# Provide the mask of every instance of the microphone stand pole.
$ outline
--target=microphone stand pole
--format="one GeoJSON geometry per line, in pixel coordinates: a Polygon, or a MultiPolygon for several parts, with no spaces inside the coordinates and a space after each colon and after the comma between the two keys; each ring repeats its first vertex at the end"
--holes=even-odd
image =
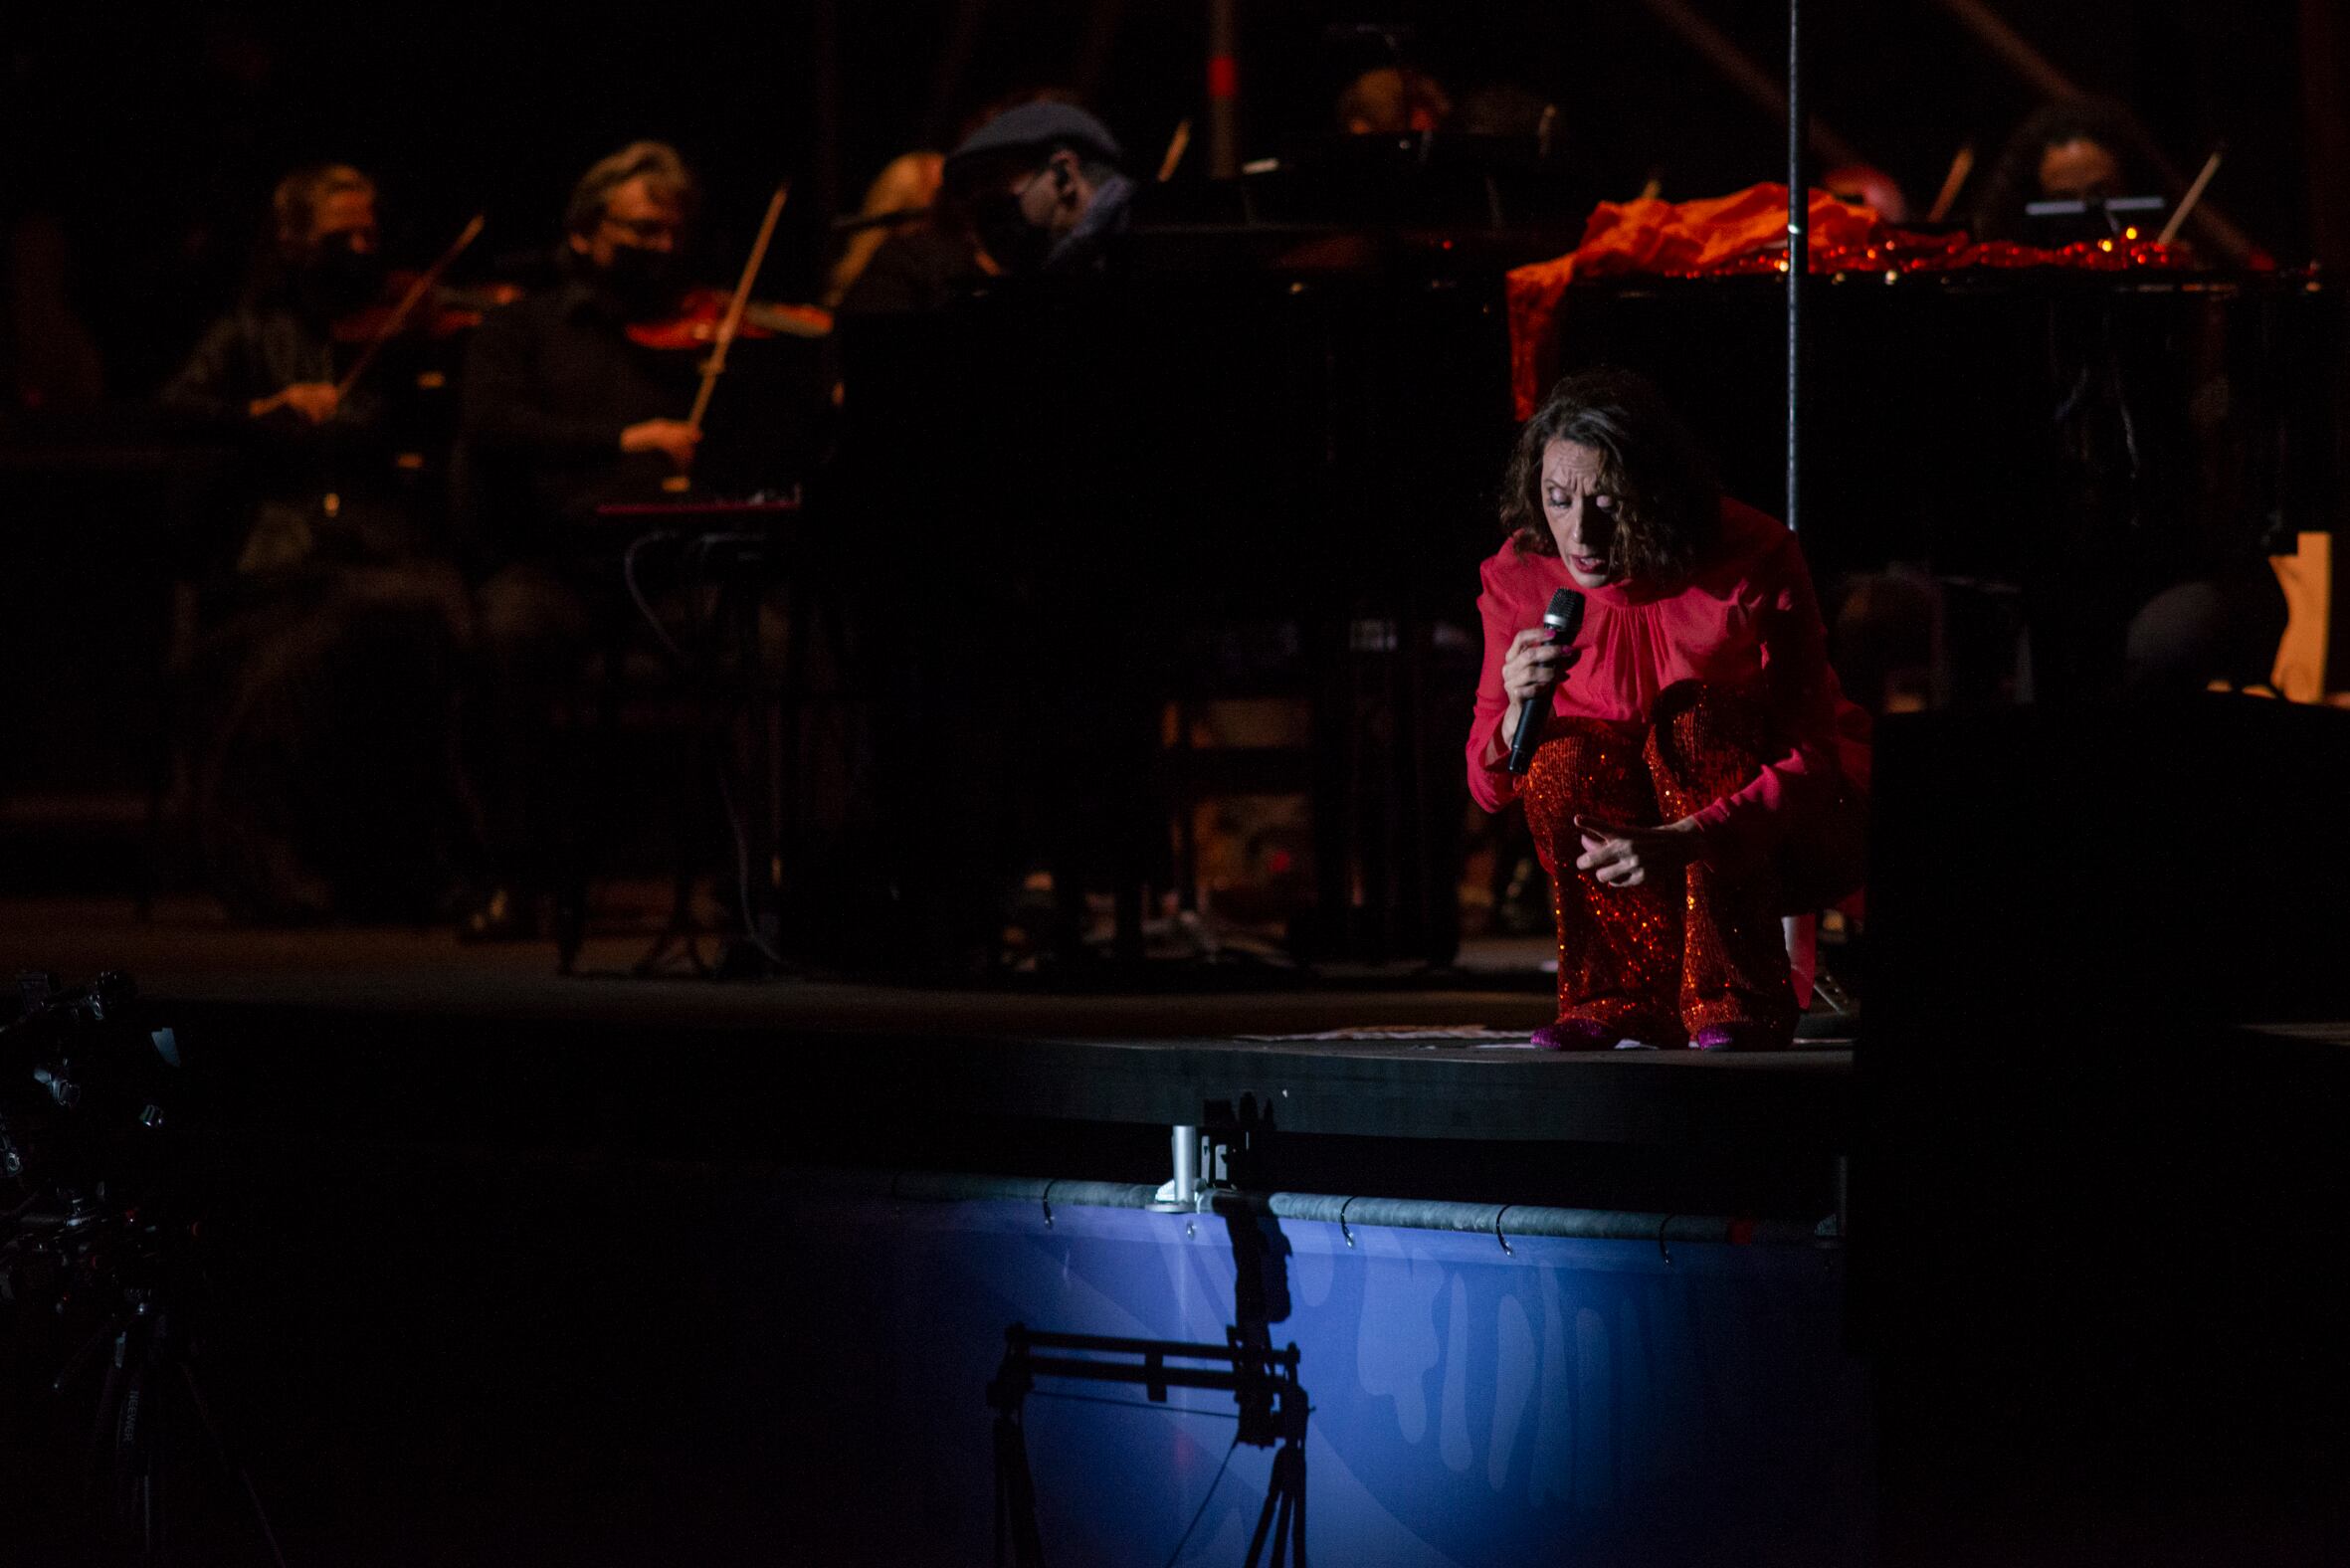
{"type": "Polygon", "coordinates": [[[1799,531],[1800,495],[1800,429],[1802,382],[1802,303],[1808,272],[1808,194],[1800,17],[1801,0],[1788,0],[1788,229],[1786,317],[1786,489],[1784,520],[1791,531],[1799,531]]]}

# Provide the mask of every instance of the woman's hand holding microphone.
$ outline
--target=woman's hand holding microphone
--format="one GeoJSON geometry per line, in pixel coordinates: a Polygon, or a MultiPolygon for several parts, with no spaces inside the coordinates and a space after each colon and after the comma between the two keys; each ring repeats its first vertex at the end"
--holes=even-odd
{"type": "Polygon", "coordinates": [[[1580,649],[1553,641],[1555,631],[1546,625],[1523,629],[1515,635],[1506,654],[1501,672],[1502,685],[1508,703],[1501,730],[1503,737],[1514,736],[1526,704],[1547,699],[1547,691],[1578,661],[1580,649]]]}

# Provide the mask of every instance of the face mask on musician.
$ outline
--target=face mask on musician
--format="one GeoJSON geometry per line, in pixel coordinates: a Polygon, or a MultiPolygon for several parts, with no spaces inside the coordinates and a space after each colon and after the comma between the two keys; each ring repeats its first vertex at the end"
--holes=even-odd
{"type": "Polygon", "coordinates": [[[320,243],[301,267],[300,286],[306,300],[327,313],[338,315],[373,302],[383,288],[386,274],[382,256],[371,249],[362,249],[345,238],[330,236],[320,243]]]}
{"type": "Polygon", "coordinates": [[[610,249],[610,260],[599,269],[599,279],[604,288],[633,317],[656,313],[674,304],[679,291],[677,260],[674,251],[630,244],[614,243],[610,249]]]}
{"type": "Polygon", "coordinates": [[[1041,271],[1053,243],[1049,232],[1030,223],[1022,213],[1017,199],[1008,195],[983,202],[975,216],[978,235],[989,256],[1009,275],[1041,271]]]}

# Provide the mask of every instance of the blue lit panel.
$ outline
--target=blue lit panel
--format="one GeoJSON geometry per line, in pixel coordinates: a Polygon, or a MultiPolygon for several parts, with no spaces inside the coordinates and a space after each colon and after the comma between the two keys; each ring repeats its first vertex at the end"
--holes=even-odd
{"type": "MultiPolygon", "coordinates": [[[[1509,1238],[1355,1227],[1263,1220],[1239,1228],[1273,1345],[1295,1343],[1312,1412],[1307,1447],[1308,1542],[1314,1559],[1335,1564],[1859,1562],[1866,1539],[1864,1403],[1857,1367],[1840,1349],[1841,1263],[1833,1252],[1509,1238]]],[[[987,1562],[995,1472],[985,1388],[1002,1358],[1007,1323],[1072,1333],[1223,1343],[1241,1279],[1232,1225],[1216,1217],[1061,1207],[997,1201],[931,1205],[820,1201],[799,1204],[788,1222],[805,1257],[838,1284],[834,1332],[871,1338],[838,1366],[882,1370],[837,1398],[877,1425],[863,1439],[887,1460],[876,1521],[878,1557],[987,1562]]],[[[1207,1497],[1182,1562],[1240,1564],[1265,1496],[1272,1451],[1232,1445],[1237,1425],[1229,1393],[1177,1390],[1153,1407],[1139,1388],[1040,1381],[1023,1412],[1045,1556],[1054,1563],[1162,1565],[1207,1497]]]]}

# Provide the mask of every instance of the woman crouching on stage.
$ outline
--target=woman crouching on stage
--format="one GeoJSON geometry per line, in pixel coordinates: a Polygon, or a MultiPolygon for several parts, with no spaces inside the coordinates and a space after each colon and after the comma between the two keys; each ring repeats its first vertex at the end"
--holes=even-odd
{"type": "Polygon", "coordinates": [[[1719,494],[1703,455],[1648,382],[1605,369],[1566,378],[1522,431],[1509,466],[1500,512],[1512,535],[1482,566],[1483,671],[1468,750],[1470,791],[1488,812],[1521,798],[1537,852],[1554,884],[1560,1016],[1533,1043],[1557,1051],[1675,1046],[1734,1051],[1784,1048],[1800,1012],[1781,915],[1822,906],[1859,882],[1858,797],[1839,762],[1840,691],[1825,659],[1825,631],[1796,538],[1778,520],[1719,494]],[[1584,596],[1581,628],[1557,644],[1542,618],[1556,589],[1584,596]],[[1510,772],[1510,745],[1528,703],[1542,715],[1529,770],[1510,772]]]}

